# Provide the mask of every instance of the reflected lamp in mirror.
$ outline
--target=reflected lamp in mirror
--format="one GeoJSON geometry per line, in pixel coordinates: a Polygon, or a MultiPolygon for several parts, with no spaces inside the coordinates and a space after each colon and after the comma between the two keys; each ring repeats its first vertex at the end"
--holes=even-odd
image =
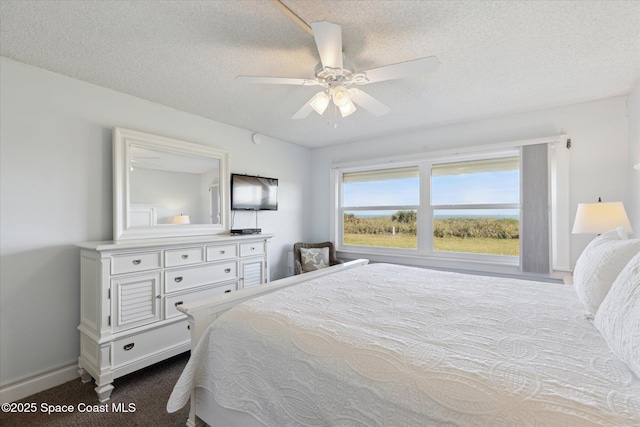
{"type": "Polygon", "coordinates": [[[173,223],[176,224],[190,224],[190,219],[188,215],[185,215],[181,214],[179,215],[175,215],[173,218],[173,223]]]}
{"type": "Polygon", "coordinates": [[[579,203],[572,232],[574,234],[600,234],[621,226],[624,228],[625,232],[629,234],[633,232],[627,215],[622,202],[613,202],[605,203],[600,200],[596,203],[579,203]]]}

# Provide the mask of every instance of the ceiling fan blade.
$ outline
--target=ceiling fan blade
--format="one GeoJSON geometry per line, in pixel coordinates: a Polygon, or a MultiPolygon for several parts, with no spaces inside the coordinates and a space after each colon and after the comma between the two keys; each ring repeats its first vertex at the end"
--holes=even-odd
{"type": "Polygon", "coordinates": [[[421,75],[435,72],[438,68],[440,63],[435,56],[426,57],[418,59],[390,65],[360,72],[366,76],[366,81],[357,83],[366,84],[389,80],[421,75]]]}
{"type": "Polygon", "coordinates": [[[320,21],[318,22],[312,22],[311,25],[323,68],[328,67],[338,69],[342,69],[343,65],[342,52],[341,26],[325,21],[320,21]]]}
{"type": "Polygon", "coordinates": [[[319,83],[314,79],[289,78],[281,77],[273,77],[251,76],[236,76],[235,80],[239,80],[247,83],[258,84],[277,84],[294,85],[311,86],[316,85],[319,83]]]}
{"type": "Polygon", "coordinates": [[[292,119],[302,119],[307,117],[313,110],[312,106],[311,105],[311,101],[314,99],[315,95],[306,103],[305,103],[303,107],[295,113],[292,117],[292,119]]]}
{"type": "Polygon", "coordinates": [[[356,104],[368,111],[372,114],[376,116],[381,116],[386,114],[390,111],[390,107],[387,106],[373,97],[358,89],[350,89],[351,96],[351,100],[356,104]]]}

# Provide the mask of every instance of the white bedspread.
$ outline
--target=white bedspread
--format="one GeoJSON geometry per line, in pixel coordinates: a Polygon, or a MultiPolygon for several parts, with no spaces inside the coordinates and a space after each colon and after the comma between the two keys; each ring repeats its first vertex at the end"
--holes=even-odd
{"type": "Polygon", "coordinates": [[[241,304],[223,315],[205,333],[173,391],[167,407],[171,413],[186,404],[193,386],[210,389],[219,405],[252,414],[268,426],[432,426],[436,425],[579,426],[597,425],[640,426],[640,380],[612,354],[601,335],[583,315],[584,309],[571,286],[456,274],[384,264],[374,264],[327,276],[241,304]]]}

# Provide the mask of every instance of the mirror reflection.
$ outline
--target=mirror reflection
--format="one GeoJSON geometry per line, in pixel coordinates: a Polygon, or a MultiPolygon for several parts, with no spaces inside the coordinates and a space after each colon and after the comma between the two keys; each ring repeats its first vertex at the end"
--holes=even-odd
{"type": "Polygon", "coordinates": [[[129,227],[135,227],[166,224],[221,224],[220,205],[220,161],[214,158],[161,150],[131,143],[129,147],[129,227]]]}

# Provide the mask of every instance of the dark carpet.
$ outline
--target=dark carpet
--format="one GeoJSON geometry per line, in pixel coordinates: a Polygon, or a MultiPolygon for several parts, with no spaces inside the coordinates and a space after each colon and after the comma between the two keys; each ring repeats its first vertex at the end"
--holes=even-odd
{"type": "Polygon", "coordinates": [[[166,410],[166,404],[173,388],[189,357],[189,352],[187,352],[115,380],[111,399],[105,404],[100,404],[94,390],[95,382],[83,384],[79,378],[20,400],[18,403],[36,403],[37,409],[35,413],[10,413],[0,412],[0,425],[4,427],[13,426],[97,426],[185,426],[189,411],[189,403],[176,413],[169,414],[166,410]],[[48,414],[42,411],[44,403],[44,409],[57,405],[65,405],[73,408],[73,413],[56,413],[48,414]],[[100,410],[108,409],[108,412],[88,412],[88,408],[100,410]]]}

